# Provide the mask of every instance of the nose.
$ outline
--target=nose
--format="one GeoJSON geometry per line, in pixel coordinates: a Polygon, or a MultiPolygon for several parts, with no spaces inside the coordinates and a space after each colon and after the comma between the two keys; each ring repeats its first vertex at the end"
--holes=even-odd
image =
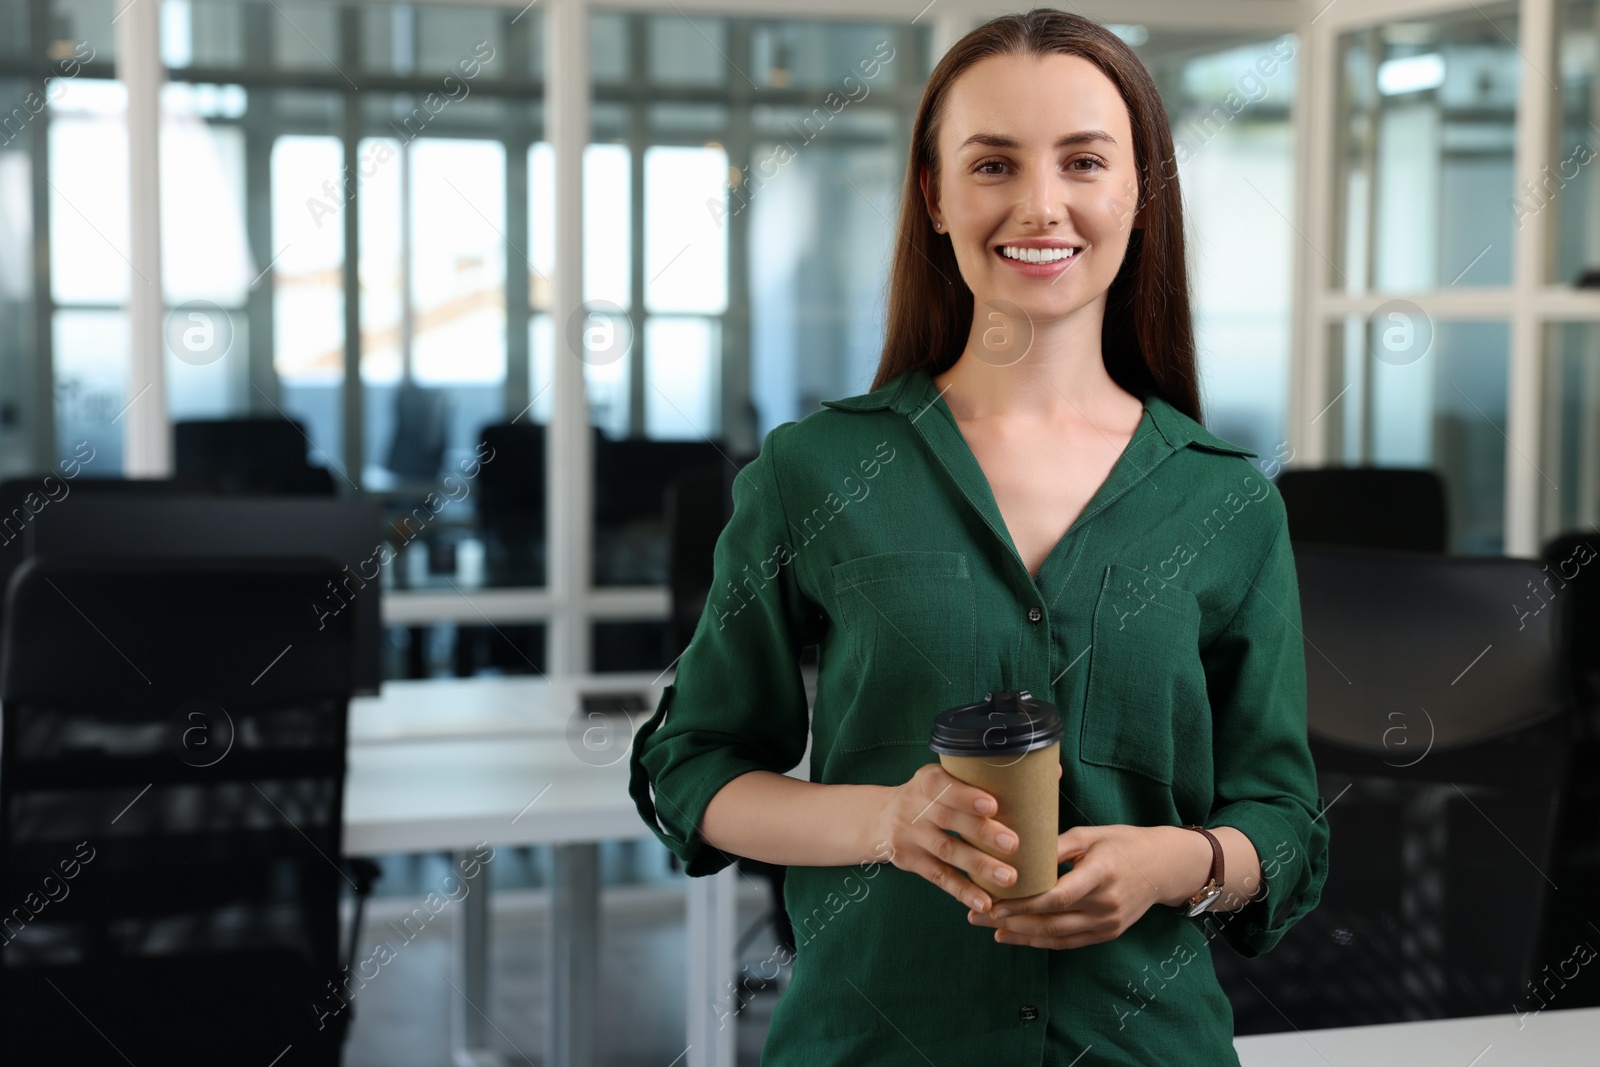
{"type": "Polygon", "coordinates": [[[1065,214],[1065,204],[1060,181],[1054,171],[1053,161],[1045,160],[1031,169],[1027,178],[1020,186],[1020,198],[1017,209],[1019,221],[1025,225],[1036,226],[1042,230],[1058,225],[1065,214]]]}

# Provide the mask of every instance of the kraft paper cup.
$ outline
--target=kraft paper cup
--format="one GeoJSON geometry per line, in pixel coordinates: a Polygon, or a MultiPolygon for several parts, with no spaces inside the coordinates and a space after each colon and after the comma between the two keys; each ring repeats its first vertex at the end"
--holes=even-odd
{"type": "Polygon", "coordinates": [[[1057,840],[1059,832],[1058,769],[1063,726],[1055,707],[1023,690],[988,693],[983,701],[952,708],[937,717],[930,744],[947,773],[994,796],[999,809],[993,817],[1017,834],[1020,846],[1010,854],[994,852],[978,841],[968,843],[1016,869],[1019,879],[1011,886],[998,886],[972,872],[967,872],[972,881],[996,900],[1028,896],[1047,890],[1057,882],[1057,840]]]}

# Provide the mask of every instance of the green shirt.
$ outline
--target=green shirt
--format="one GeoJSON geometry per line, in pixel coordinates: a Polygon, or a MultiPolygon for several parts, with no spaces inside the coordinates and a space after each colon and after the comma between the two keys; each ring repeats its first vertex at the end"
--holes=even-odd
{"type": "MultiPolygon", "coordinates": [[[[789,867],[785,893],[798,947],[789,987],[777,1004],[762,1057],[767,1066],[1031,1064],[1097,1064],[1234,1064],[1232,1009],[1216,980],[1208,951],[1216,935],[1247,957],[1269,950],[1318,901],[1327,870],[1328,833],[1306,736],[1304,664],[1296,579],[1281,496],[1247,459],[1257,454],[1225,442],[1153,394],[1125,452],[1033,579],[1014,547],[984,474],[928,373],[920,369],[774,429],[734,483],[734,513],[714,549],[715,584],[692,640],[632,750],[630,791],[644,819],[694,876],[713,874],[734,861],[695,833],[708,802],[726,782],[757,768],[781,773],[797,766],[811,740],[810,781],[899,785],[935,756],[927,746],[935,715],[996,690],[1025,689],[1056,704],[1064,720],[1059,828],[1107,824],[1232,826],[1250,838],[1263,864],[1267,893],[1238,911],[1197,919],[1158,903],[1113,941],[1064,951],[995,943],[992,929],[967,923],[966,906],[918,876],[879,861],[848,867],[789,867]],[[797,658],[804,645],[819,645],[816,702],[810,710],[797,658]]],[[[709,1011],[726,1020],[749,996],[735,989],[709,1011]]]]}

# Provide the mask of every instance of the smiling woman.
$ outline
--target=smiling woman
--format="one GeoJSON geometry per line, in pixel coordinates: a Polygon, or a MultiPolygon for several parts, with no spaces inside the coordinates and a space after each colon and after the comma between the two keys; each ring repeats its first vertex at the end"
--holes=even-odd
{"type": "Polygon", "coordinates": [[[1232,1009],[1215,977],[1200,915],[1227,911],[1219,935],[1244,956],[1267,951],[1318,902],[1327,870],[1327,831],[1308,746],[1298,594],[1282,499],[1233,446],[1201,425],[1181,209],[1170,129],[1150,73],[1110,31],[1078,16],[1045,9],[993,19],[955,44],[930,75],[912,133],[882,356],[872,390],[775,428],[734,483],[734,512],[715,549],[715,588],[740,580],[869,449],[893,448],[895,470],[766,581],[724,626],[707,613],[632,750],[631,792],[645,820],[695,877],[715,873],[740,856],[788,866],[785,900],[792,922],[816,912],[848,866],[888,857],[871,899],[830,919],[830,935],[803,946],[763,1047],[763,1064],[1073,1063],[1235,1065],[1232,1009]],[[1016,887],[1017,824],[991,794],[955,778],[930,758],[929,735],[941,711],[1018,689],[1051,701],[1062,713],[1055,885],[1032,895],[996,900],[979,885],[1016,887]],[[816,698],[808,702],[797,659],[806,644],[820,646],[816,698]],[[1153,577],[1199,530],[1207,539],[1172,576],[1153,577]],[[810,781],[788,777],[810,744],[810,781]]]}

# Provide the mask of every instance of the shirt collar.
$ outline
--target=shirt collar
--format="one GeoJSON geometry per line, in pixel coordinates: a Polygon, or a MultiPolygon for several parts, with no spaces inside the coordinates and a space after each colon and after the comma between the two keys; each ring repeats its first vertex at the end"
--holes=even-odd
{"type": "MultiPolygon", "coordinates": [[[[927,406],[938,395],[926,367],[914,367],[870,392],[840,399],[823,401],[823,406],[839,410],[862,412],[888,409],[909,416],[927,406]]],[[[1247,457],[1257,457],[1258,453],[1220,438],[1153,392],[1142,399],[1154,426],[1173,450],[1191,445],[1204,449],[1247,457]]]]}

